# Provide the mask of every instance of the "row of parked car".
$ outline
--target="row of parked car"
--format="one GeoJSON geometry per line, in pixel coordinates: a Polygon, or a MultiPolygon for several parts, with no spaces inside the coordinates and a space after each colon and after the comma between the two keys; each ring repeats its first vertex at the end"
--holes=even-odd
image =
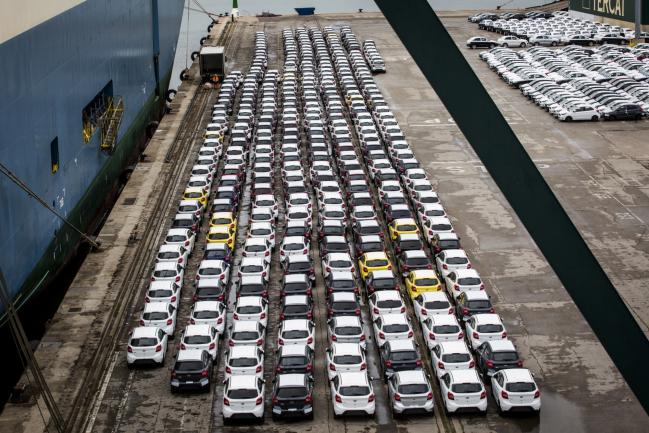
{"type": "MultiPolygon", "coordinates": [[[[364,284],[373,321],[375,340],[379,346],[394,411],[399,413],[394,397],[392,379],[417,370],[417,356],[410,355],[411,362],[402,365],[384,356],[384,352],[391,353],[393,345],[410,345],[402,350],[413,350],[406,329],[408,319],[405,306],[411,303],[421,326],[407,328],[421,333],[431,354],[432,367],[438,380],[445,408],[449,413],[469,409],[487,410],[486,391],[480,378],[493,377],[492,392],[500,410],[508,410],[515,406],[527,407],[537,411],[540,407],[540,394],[529,371],[521,368],[522,362],[487,294],[483,282],[461,246],[450,222],[424,171],[420,167],[388,106],[359,56],[352,49],[348,55],[356,83],[346,78],[344,68],[338,68],[343,96],[349,101],[350,115],[355,127],[366,168],[376,187],[380,200],[378,208],[383,204],[383,217],[388,229],[387,257],[381,256],[379,265],[392,267],[389,257],[397,257],[398,270],[405,278],[405,291],[398,286],[385,286],[386,290],[376,291],[365,277],[381,271],[367,265],[367,252],[360,255],[359,264],[361,280],[364,284]],[[393,199],[401,195],[409,215],[400,214],[396,220],[391,214],[393,203],[385,203],[389,193],[393,199]],[[520,380],[527,383],[527,394],[516,395],[516,401],[508,398],[509,380],[520,380]],[[423,236],[424,243],[405,245],[399,244],[399,235],[423,236]],[[379,140],[385,147],[380,149],[364,139],[373,135],[372,128],[379,132],[379,140]],[[388,335],[382,327],[393,322],[402,327],[401,332],[388,335]],[[405,301],[397,299],[398,294],[388,294],[393,288],[408,295],[405,301]],[[360,123],[369,110],[375,125],[360,123]],[[386,159],[391,168],[375,169],[375,164],[386,159]],[[381,133],[383,123],[397,127],[388,133],[381,133]],[[418,259],[410,265],[406,262],[410,254],[418,259]],[[384,310],[375,306],[380,302],[391,307],[384,310]],[[363,95],[363,101],[355,102],[357,92],[363,95]],[[392,191],[385,191],[391,187],[395,181],[399,187],[392,191]],[[433,260],[429,259],[428,251],[433,253],[433,260]]],[[[335,34],[325,30],[330,46],[335,46],[335,34]]]]}
{"type": "Polygon", "coordinates": [[[522,51],[516,51],[505,48],[495,48],[480,54],[480,58],[507,83],[520,89],[524,94],[561,121],[594,120],[639,120],[646,116],[649,111],[649,60],[639,61],[634,55],[633,50],[607,45],[597,50],[593,50],[577,46],[569,46],[558,50],[542,47],[535,47],[522,51]]]}
{"type": "MultiPolygon", "coordinates": [[[[499,41],[509,41],[508,46],[517,46],[521,43],[533,45],[579,45],[592,46],[596,44],[607,44],[628,45],[635,36],[634,29],[626,27],[572,17],[566,12],[561,11],[552,13],[542,13],[530,12],[526,14],[506,14],[500,15],[489,13],[477,14],[468,18],[470,21],[478,24],[479,29],[493,32],[512,37],[509,39],[500,38],[499,41]],[[517,44],[511,43],[516,40],[517,44]]],[[[648,32],[644,32],[638,37],[646,40],[649,36],[648,32]]]]}

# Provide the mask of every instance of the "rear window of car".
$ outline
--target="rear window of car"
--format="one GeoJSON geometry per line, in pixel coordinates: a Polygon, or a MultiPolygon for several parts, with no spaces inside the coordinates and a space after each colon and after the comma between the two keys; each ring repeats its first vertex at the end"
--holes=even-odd
{"type": "Polygon", "coordinates": [[[400,351],[392,352],[391,355],[391,359],[395,361],[409,361],[418,359],[418,355],[416,351],[412,350],[408,350],[410,351],[400,351]]]}
{"type": "Polygon", "coordinates": [[[158,344],[158,340],[155,338],[143,337],[141,338],[135,338],[131,339],[130,344],[131,346],[136,347],[142,347],[153,346],[158,344]]]}
{"type": "Polygon", "coordinates": [[[428,385],[423,383],[421,384],[414,384],[400,385],[398,388],[398,392],[401,394],[424,394],[430,392],[428,385]]]}
{"type": "Polygon", "coordinates": [[[537,388],[536,387],[534,383],[524,382],[512,382],[507,384],[505,387],[506,390],[510,392],[529,392],[533,391],[537,388]]]}
{"type": "Polygon", "coordinates": [[[491,304],[489,300],[471,300],[473,301],[469,301],[465,304],[471,309],[486,309],[491,308],[491,304]]]}
{"type": "Polygon", "coordinates": [[[388,325],[384,325],[383,327],[383,331],[389,333],[401,333],[406,332],[409,330],[409,326],[406,324],[392,324],[388,325]]]}
{"type": "Polygon", "coordinates": [[[290,331],[285,331],[282,333],[282,337],[288,339],[301,339],[306,338],[309,334],[307,330],[288,330],[290,331]]]}
{"type": "Polygon", "coordinates": [[[302,366],[307,364],[308,362],[307,358],[303,356],[283,356],[280,361],[280,365],[288,367],[291,366],[302,366]]]}
{"type": "Polygon", "coordinates": [[[518,356],[516,352],[508,352],[503,351],[499,352],[494,352],[492,357],[494,361],[503,362],[513,362],[518,360],[518,356]]]}
{"type": "Polygon", "coordinates": [[[487,324],[483,325],[480,325],[476,327],[477,331],[481,333],[495,333],[503,331],[503,329],[502,325],[498,324],[487,324]]]}
{"type": "Polygon", "coordinates": [[[291,387],[280,387],[277,391],[277,397],[280,398],[290,399],[293,398],[297,399],[298,398],[305,398],[308,394],[306,387],[302,386],[293,386],[291,387]]]}
{"type": "Polygon", "coordinates": [[[450,389],[454,392],[459,393],[474,393],[481,392],[482,390],[482,386],[478,383],[461,383],[457,384],[453,384],[450,389]]]}
{"type": "Polygon", "coordinates": [[[452,363],[457,363],[468,362],[471,358],[471,356],[467,353],[452,353],[450,354],[446,354],[442,355],[442,360],[443,362],[452,363]]]}
{"type": "Polygon", "coordinates": [[[461,285],[477,285],[481,284],[481,282],[480,278],[470,277],[466,277],[462,278],[458,278],[458,283],[461,285]]]}
{"type": "Polygon", "coordinates": [[[433,332],[437,334],[454,334],[459,332],[460,331],[458,326],[456,325],[439,325],[433,327],[433,332]]]}
{"type": "Polygon", "coordinates": [[[218,311],[214,311],[204,310],[202,311],[197,311],[193,313],[194,318],[199,319],[212,319],[220,317],[218,311]]]}
{"type": "Polygon", "coordinates": [[[228,391],[228,397],[232,399],[251,399],[256,398],[258,397],[258,393],[256,389],[236,389],[232,390],[232,389],[228,391]]]}
{"type": "Polygon", "coordinates": [[[433,286],[438,284],[438,280],[434,278],[423,278],[415,280],[415,284],[418,286],[433,286]]]}
{"type": "Polygon", "coordinates": [[[337,355],[339,356],[334,356],[334,363],[342,365],[353,365],[361,363],[362,359],[363,358],[359,355],[337,355]]]}
{"type": "Polygon", "coordinates": [[[258,332],[254,331],[237,331],[239,332],[234,332],[232,335],[232,339],[235,340],[256,340],[259,336],[258,332]]]}
{"type": "Polygon", "coordinates": [[[358,335],[362,333],[362,331],[360,327],[350,326],[346,326],[344,327],[336,327],[334,331],[335,335],[346,336],[353,336],[358,335]]]}
{"type": "Polygon", "coordinates": [[[203,335],[193,335],[189,336],[185,336],[184,341],[185,343],[190,344],[206,344],[210,342],[211,340],[209,336],[203,335]]]}
{"type": "Polygon", "coordinates": [[[447,264],[458,265],[464,264],[468,263],[468,259],[464,257],[448,257],[446,261],[447,264]]]}
{"type": "Polygon", "coordinates": [[[181,372],[192,371],[202,370],[204,366],[202,362],[200,361],[178,361],[175,365],[175,371],[181,372]]]}
{"type": "Polygon", "coordinates": [[[165,320],[169,317],[167,312],[147,312],[149,313],[144,313],[143,316],[144,320],[165,320]]]}
{"type": "Polygon", "coordinates": [[[249,367],[256,366],[258,363],[257,359],[253,358],[245,357],[247,358],[233,358],[229,360],[229,362],[230,366],[235,367],[249,367]]]}
{"type": "Polygon", "coordinates": [[[163,289],[153,289],[148,291],[148,293],[150,297],[157,298],[163,298],[170,297],[174,294],[171,290],[163,289]]]}

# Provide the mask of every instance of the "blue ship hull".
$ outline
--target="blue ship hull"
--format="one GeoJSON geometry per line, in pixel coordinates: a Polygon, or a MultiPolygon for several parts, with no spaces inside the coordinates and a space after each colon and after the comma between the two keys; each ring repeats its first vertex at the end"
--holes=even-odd
{"type": "MultiPolygon", "coordinates": [[[[48,203],[84,232],[93,230],[106,204],[110,203],[123,170],[137,156],[144,138],[147,124],[162,114],[176,47],[183,9],[184,0],[77,0],[75,5],[0,43],[0,162],[48,203]],[[124,110],[115,150],[110,154],[100,149],[101,132],[97,131],[84,141],[83,112],[107,88],[112,95],[123,97],[124,110]]],[[[53,214],[0,173],[0,267],[6,279],[11,295],[20,306],[54,277],[79,245],[80,237],[53,214]]]]}
{"type": "Polygon", "coordinates": [[[301,16],[313,15],[315,10],[315,7],[302,7],[300,8],[295,8],[295,11],[301,16]]]}

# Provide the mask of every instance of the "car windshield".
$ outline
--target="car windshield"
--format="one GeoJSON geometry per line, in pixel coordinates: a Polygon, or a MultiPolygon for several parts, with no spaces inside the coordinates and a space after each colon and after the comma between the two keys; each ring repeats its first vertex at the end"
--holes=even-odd
{"type": "Polygon", "coordinates": [[[415,280],[415,285],[420,286],[434,286],[438,284],[438,280],[434,278],[423,278],[415,280]]]}
{"type": "Polygon", "coordinates": [[[190,336],[185,336],[184,341],[187,344],[206,344],[210,342],[211,340],[209,336],[203,335],[192,335],[190,336]]]}
{"type": "Polygon", "coordinates": [[[401,232],[412,231],[416,231],[417,229],[416,225],[412,224],[402,224],[397,227],[397,230],[401,232]]]}
{"type": "Polygon", "coordinates": [[[332,309],[337,310],[355,310],[357,307],[357,303],[353,301],[338,301],[332,303],[332,309]]]}
{"type": "Polygon", "coordinates": [[[303,366],[307,364],[308,362],[307,358],[304,356],[285,356],[280,359],[280,363],[278,363],[282,366],[288,367],[293,366],[303,366]]]}
{"type": "Polygon", "coordinates": [[[213,267],[215,268],[205,268],[199,269],[198,274],[202,276],[216,275],[220,275],[223,271],[222,269],[218,267],[213,267]]]}
{"type": "Polygon", "coordinates": [[[258,391],[255,389],[230,389],[227,394],[228,398],[233,399],[253,399],[258,397],[258,391]]]}
{"type": "Polygon", "coordinates": [[[165,289],[153,289],[148,292],[149,297],[156,298],[165,298],[170,297],[174,294],[171,290],[165,289]]]}
{"type": "Polygon", "coordinates": [[[405,263],[407,265],[411,267],[421,267],[426,266],[430,263],[428,263],[428,259],[424,257],[420,257],[422,258],[415,258],[407,259],[405,263]]]}
{"type": "Polygon", "coordinates": [[[241,286],[240,287],[240,293],[250,294],[259,293],[263,292],[265,290],[265,286],[262,284],[246,284],[241,286]]]}
{"type": "Polygon", "coordinates": [[[366,265],[369,267],[380,267],[387,266],[389,262],[385,259],[371,259],[366,261],[366,265]]]}
{"type": "Polygon", "coordinates": [[[252,367],[257,365],[258,363],[257,359],[251,357],[248,357],[244,358],[231,358],[229,361],[230,366],[235,367],[252,367]]]}
{"type": "Polygon", "coordinates": [[[395,299],[393,300],[382,300],[377,302],[376,305],[380,308],[397,308],[402,306],[402,303],[400,299],[395,299]]]}
{"type": "Polygon", "coordinates": [[[158,341],[156,338],[150,337],[144,337],[140,338],[132,338],[130,342],[130,345],[134,347],[144,347],[157,345],[158,341]]]}
{"type": "Polygon", "coordinates": [[[530,392],[535,391],[536,387],[534,383],[526,382],[509,382],[505,387],[506,390],[510,392],[530,392]]]}
{"type": "Polygon", "coordinates": [[[391,357],[392,361],[410,361],[418,359],[418,355],[416,351],[412,350],[408,350],[410,351],[400,351],[392,352],[391,357]]]}
{"type": "Polygon", "coordinates": [[[224,233],[210,233],[207,237],[211,240],[221,240],[228,239],[229,235],[230,234],[224,233]]]}
{"type": "Polygon", "coordinates": [[[238,308],[237,309],[237,313],[242,314],[259,314],[262,310],[263,309],[259,306],[242,306],[238,308]]]}
{"type": "Polygon", "coordinates": [[[360,364],[362,361],[362,357],[359,355],[338,355],[333,358],[335,364],[344,365],[353,365],[360,364]]]}
{"type": "Polygon", "coordinates": [[[307,312],[309,308],[308,307],[307,305],[289,305],[284,308],[284,313],[289,314],[296,314],[303,313],[307,312]]]}
{"type": "Polygon", "coordinates": [[[429,302],[425,302],[424,307],[427,309],[436,310],[449,308],[450,304],[446,301],[427,301],[429,302]]]}
{"type": "Polygon", "coordinates": [[[390,324],[388,325],[384,325],[382,329],[383,329],[384,332],[391,333],[401,333],[406,332],[409,330],[409,326],[406,324],[390,324]]]}
{"type": "Polygon", "coordinates": [[[361,250],[364,251],[382,251],[383,247],[381,243],[379,242],[366,242],[368,243],[363,243],[361,246],[361,250]]]}
{"type": "Polygon", "coordinates": [[[392,278],[383,278],[379,279],[375,279],[373,282],[374,287],[378,289],[387,288],[392,288],[395,286],[394,279],[392,278]]]}
{"type": "Polygon", "coordinates": [[[261,273],[263,270],[263,266],[254,264],[250,264],[240,267],[241,274],[242,273],[261,273]]]}
{"type": "Polygon", "coordinates": [[[340,279],[336,280],[333,280],[330,286],[336,289],[351,289],[355,288],[355,285],[353,280],[345,280],[340,279]]]}
{"type": "Polygon", "coordinates": [[[230,218],[213,218],[211,222],[212,225],[227,225],[231,223],[232,222],[230,218]]]}
{"type": "Polygon", "coordinates": [[[186,236],[182,235],[171,235],[166,237],[166,242],[175,243],[179,242],[183,242],[186,240],[186,236]]]}
{"type": "Polygon", "coordinates": [[[283,248],[287,251],[292,251],[301,250],[305,247],[304,246],[303,244],[296,243],[292,243],[290,244],[286,244],[283,248]]]}
{"type": "Polygon", "coordinates": [[[202,361],[177,361],[175,365],[175,371],[180,372],[186,372],[193,371],[202,370],[204,366],[202,361]]]}
{"type": "Polygon", "coordinates": [[[459,242],[456,240],[441,240],[443,241],[439,241],[439,246],[444,249],[459,249],[459,242]]]}
{"type": "Polygon", "coordinates": [[[339,388],[339,394],[343,396],[367,396],[370,392],[369,387],[365,386],[344,386],[339,388]]]}
{"type": "Polygon", "coordinates": [[[456,393],[477,393],[482,391],[482,386],[478,383],[459,383],[451,385],[451,390],[456,393]]]}
{"type": "Polygon", "coordinates": [[[438,325],[433,327],[433,332],[436,334],[454,334],[460,332],[459,326],[455,325],[438,325]]]}
{"type": "Polygon", "coordinates": [[[468,362],[471,358],[470,354],[466,353],[452,353],[450,354],[446,354],[442,355],[442,360],[443,362],[452,363],[459,363],[468,362]]]}
{"type": "Polygon", "coordinates": [[[250,231],[251,235],[253,235],[257,237],[261,236],[261,237],[270,235],[271,234],[271,230],[270,229],[262,228],[256,228],[258,229],[253,229],[250,231]]]}
{"type": "Polygon", "coordinates": [[[222,291],[219,287],[202,287],[197,289],[197,294],[200,296],[214,296],[219,295],[223,292],[222,291]]]}
{"type": "Polygon", "coordinates": [[[143,319],[146,320],[156,321],[157,320],[165,320],[169,317],[167,312],[148,312],[143,314],[143,319]]]}
{"type": "Polygon", "coordinates": [[[425,394],[430,391],[428,385],[424,383],[419,384],[412,384],[400,385],[398,388],[398,392],[401,394],[425,394]]]}
{"type": "Polygon", "coordinates": [[[334,331],[335,335],[346,336],[355,336],[361,334],[362,332],[361,328],[356,326],[346,326],[342,327],[336,327],[334,331]]]}
{"type": "Polygon", "coordinates": [[[239,331],[237,332],[233,332],[232,337],[233,340],[240,340],[244,341],[249,340],[255,340],[259,337],[258,332],[254,331],[239,331]]]}
{"type": "Polygon", "coordinates": [[[309,288],[308,287],[306,283],[295,282],[297,283],[286,283],[284,286],[284,290],[288,292],[300,292],[305,291],[309,288]]]}
{"type": "Polygon", "coordinates": [[[479,285],[481,284],[481,280],[480,278],[472,277],[464,277],[458,279],[458,283],[461,285],[479,285]]]}
{"type": "Polygon", "coordinates": [[[464,257],[448,257],[446,261],[447,264],[458,265],[460,265],[468,263],[468,259],[464,257]]]}
{"type": "Polygon", "coordinates": [[[484,324],[486,325],[481,325],[477,326],[476,330],[481,333],[496,333],[504,331],[502,325],[498,324],[484,324]]]}
{"type": "Polygon", "coordinates": [[[282,334],[282,338],[289,339],[302,339],[307,338],[309,334],[307,330],[287,330],[289,331],[284,331],[282,334]]]}
{"type": "Polygon", "coordinates": [[[158,278],[168,278],[173,277],[177,274],[177,270],[159,270],[154,272],[154,276],[158,278]]]}
{"type": "Polygon", "coordinates": [[[158,258],[161,259],[174,259],[178,258],[180,254],[178,252],[172,251],[169,251],[165,252],[161,252],[158,254],[158,258]]]}
{"type": "Polygon", "coordinates": [[[277,391],[276,395],[278,398],[289,399],[300,399],[305,398],[308,394],[306,387],[302,386],[293,386],[291,387],[280,387],[277,391]]]}
{"type": "Polygon", "coordinates": [[[401,241],[399,244],[400,247],[405,250],[411,250],[420,249],[422,245],[420,241],[418,240],[407,240],[405,241],[401,241]]]}
{"type": "Polygon", "coordinates": [[[293,272],[296,271],[302,271],[309,270],[311,266],[309,262],[304,261],[302,262],[293,262],[289,264],[288,269],[288,270],[293,272]]]}
{"type": "Polygon", "coordinates": [[[466,303],[466,306],[471,309],[487,309],[491,308],[491,304],[489,300],[471,300],[466,303]]]}
{"type": "Polygon", "coordinates": [[[518,354],[515,352],[511,352],[502,351],[498,352],[494,352],[492,357],[494,361],[501,362],[513,362],[518,361],[518,354]]]}
{"type": "Polygon", "coordinates": [[[204,310],[200,311],[195,311],[193,315],[194,319],[212,319],[220,317],[218,311],[215,311],[204,310]]]}

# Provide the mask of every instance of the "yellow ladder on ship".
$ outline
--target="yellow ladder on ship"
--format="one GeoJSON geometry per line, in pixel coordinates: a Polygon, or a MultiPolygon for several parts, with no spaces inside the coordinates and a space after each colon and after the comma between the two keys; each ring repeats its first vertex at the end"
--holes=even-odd
{"type": "Polygon", "coordinates": [[[110,97],[109,99],[107,108],[104,114],[101,116],[99,124],[101,128],[101,140],[100,149],[109,153],[113,153],[117,140],[118,131],[123,117],[124,107],[123,98],[120,96],[110,97]]]}

